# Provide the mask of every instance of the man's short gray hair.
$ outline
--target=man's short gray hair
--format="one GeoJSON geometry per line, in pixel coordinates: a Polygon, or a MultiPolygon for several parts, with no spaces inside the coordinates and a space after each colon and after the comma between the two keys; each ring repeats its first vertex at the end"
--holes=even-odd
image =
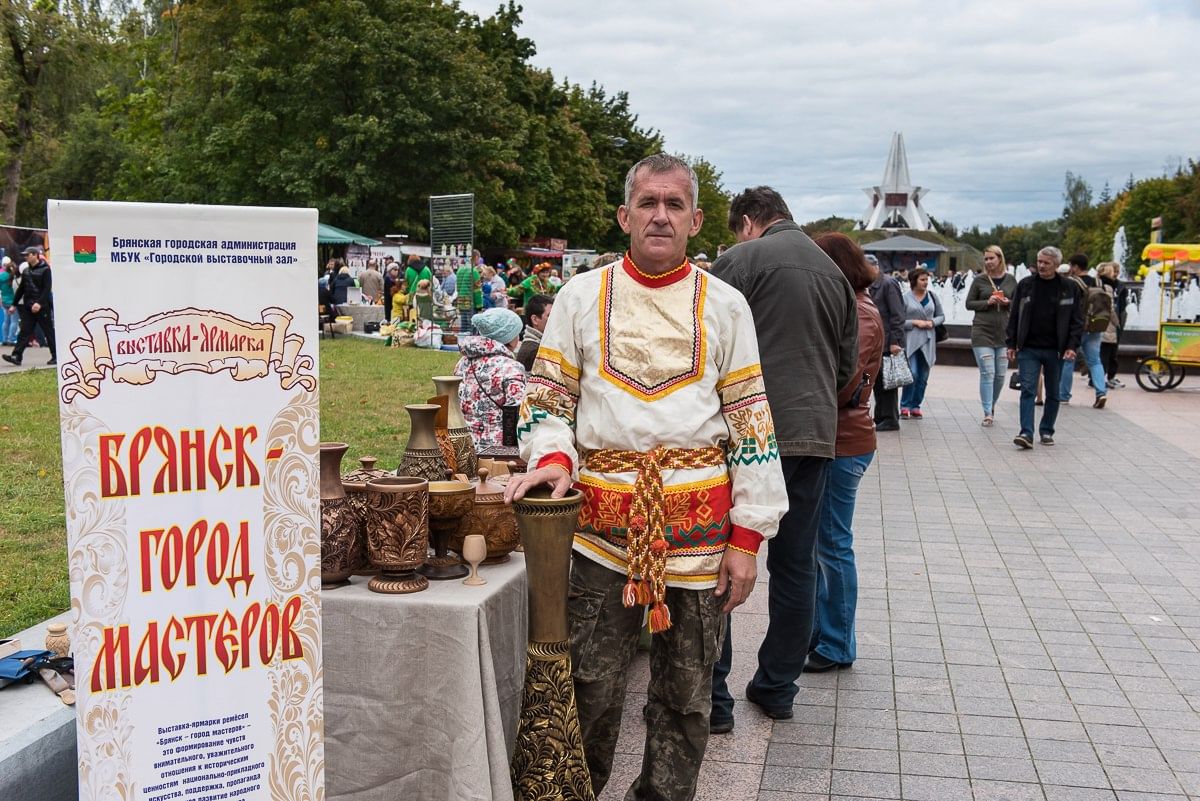
{"type": "Polygon", "coordinates": [[[1052,258],[1057,266],[1061,264],[1063,259],[1061,250],[1059,248],[1052,246],[1047,246],[1040,249],[1037,254],[1039,257],[1044,255],[1052,258]]]}
{"type": "Polygon", "coordinates": [[[692,210],[698,208],[698,177],[693,168],[684,160],[675,156],[659,153],[644,158],[631,167],[626,176],[624,188],[624,204],[628,206],[631,200],[636,174],[640,169],[644,168],[652,174],[661,174],[673,172],[678,170],[686,172],[689,176],[692,190],[692,210]]]}

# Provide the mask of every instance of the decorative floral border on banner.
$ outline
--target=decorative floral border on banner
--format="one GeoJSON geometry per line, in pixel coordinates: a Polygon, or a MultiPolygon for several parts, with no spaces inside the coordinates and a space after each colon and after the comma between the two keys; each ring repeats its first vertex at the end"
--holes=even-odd
{"type": "Polygon", "coordinates": [[[303,597],[303,615],[292,627],[303,644],[304,658],[284,664],[278,659],[270,666],[271,695],[268,706],[275,732],[275,750],[269,762],[268,781],[273,801],[324,801],[322,660],[320,629],[320,540],[309,505],[316,502],[319,479],[318,459],[320,434],[317,395],[307,392],[297,395],[272,421],[267,440],[274,447],[282,447],[283,457],[268,463],[263,488],[265,541],[264,546],[265,572],[271,587],[273,599],[279,602],[296,595],[303,597]]]}
{"type": "Polygon", "coordinates": [[[220,311],[188,308],[156,314],[136,323],[120,324],[117,312],[109,308],[94,309],[79,319],[88,335],[74,340],[69,346],[73,360],[62,367],[61,398],[67,405],[80,395],[91,400],[99,395],[106,376],[117,382],[138,385],[152,383],[161,372],[172,375],[193,371],[213,374],[228,370],[237,382],[266,377],[274,368],[284,390],[298,386],[309,393],[316,389],[316,377],[311,374],[314,359],[301,353],[305,337],[287,331],[294,317],[282,308],[272,307],[261,310],[261,322],[246,321],[220,311]]]}
{"type": "MultiPolygon", "coordinates": [[[[103,421],[75,406],[62,409],[62,435],[65,465],[83,465],[65,475],[66,515],[75,521],[68,523],[67,530],[80,532],[67,544],[70,581],[80,589],[72,594],[73,630],[71,638],[75,660],[88,665],[100,650],[104,627],[119,624],[123,617],[130,580],[124,502],[115,499],[100,503],[98,457],[95,451],[99,434],[109,430],[103,421]],[[83,617],[91,621],[84,627],[79,622],[83,617]]],[[[79,798],[83,801],[133,801],[137,796],[132,767],[132,726],[128,708],[133,694],[127,690],[117,690],[99,695],[81,694],[76,708],[79,736],[79,798]]]]}

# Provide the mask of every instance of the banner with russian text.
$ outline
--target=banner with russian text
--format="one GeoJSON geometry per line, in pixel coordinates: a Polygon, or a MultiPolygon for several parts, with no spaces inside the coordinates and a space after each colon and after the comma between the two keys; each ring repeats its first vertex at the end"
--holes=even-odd
{"type": "Polygon", "coordinates": [[[59,391],[77,701],[80,800],[85,801],[321,801],[324,797],[323,720],[320,611],[316,265],[316,210],[62,201],[51,200],[48,212],[59,357],[59,391]]]}

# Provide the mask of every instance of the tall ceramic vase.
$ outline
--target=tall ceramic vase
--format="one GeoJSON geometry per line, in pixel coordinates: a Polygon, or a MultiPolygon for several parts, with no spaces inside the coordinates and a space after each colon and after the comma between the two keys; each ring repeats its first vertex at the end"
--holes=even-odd
{"type": "Polygon", "coordinates": [[[434,376],[432,378],[437,394],[448,396],[447,428],[450,440],[453,445],[457,465],[456,471],[464,474],[471,478],[477,475],[478,465],[478,457],[471,432],[461,410],[459,390],[462,380],[460,376],[434,376]]]}
{"type": "Polygon", "coordinates": [[[529,623],[526,676],[516,742],[511,767],[514,796],[517,801],[560,799],[567,801],[595,801],[584,753],[572,680],[568,637],[567,600],[572,542],[583,497],[579,490],[570,490],[565,498],[552,499],[548,489],[538,488],[513,504],[526,556],[529,623]]]}
{"type": "Polygon", "coordinates": [[[346,585],[355,567],[360,543],[360,529],[353,505],[347,496],[340,479],[340,467],[341,461],[349,446],[344,443],[320,443],[321,575],[322,589],[330,589],[346,585]]]}
{"type": "Polygon", "coordinates": [[[359,458],[360,467],[341,476],[341,481],[354,510],[358,526],[357,544],[355,549],[353,561],[354,565],[353,574],[360,576],[374,575],[379,571],[372,567],[367,550],[367,517],[366,499],[367,483],[374,479],[394,475],[390,472],[376,467],[377,459],[373,456],[363,456],[359,458]]]}
{"type": "Polygon", "coordinates": [[[410,416],[410,436],[404,453],[395,475],[416,477],[429,481],[445,480],[449,474],[448,466],[437,441],[435,424],[439,406],[435,404],[409,404],[405,406],[410,416]]]}
{"type": "Polygon", "coordinates": [[[420,478],[392,476],[373,480],[367,483],[368,550],[372,564],[380,570],[380,575],[372,578],[368,584],[368,589],[379,593],[396,594],[418,592],[428,588],[428,580],[415,571],[424,563],[427,554],[429,538],[429,503],[428,482],[420,478]]]}

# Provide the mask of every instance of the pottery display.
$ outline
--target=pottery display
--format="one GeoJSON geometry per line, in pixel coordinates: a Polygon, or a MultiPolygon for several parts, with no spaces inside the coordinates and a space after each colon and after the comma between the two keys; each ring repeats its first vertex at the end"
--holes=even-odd
{"type": "Polygon", "coordinates": [[[594,796],[583,748],[571,672],[567,614],[567,598],[572,544],[583,499],[582,492],[571,488],[563,499],[551,499],[549,488],[540,487],[530,490],[523,499],[512,504],[525,548],[529,622],[526,676],[511,769],[514,798],[519,801],[547,798],[546,788],[554,788],[552,798],[592,800],[594,796]]]}
{"type": "Polygon", "coordinates": [[[378,572],[371,565],[367,550],[367,538],[366,529],[367,523],[366,490],[367,483],[374,479],[394,475],[388,471],[377,467],[377,458],[373,456],[363,456],[359,458],[360,467],[341,476],[341,481],[355,514],[358,526],[358,537],[352,560],[354,575],[365,576],[374,575],[378,572]]]}
{"type": "Polygon", "coordinates": [[[67,625],[64,623],[52,623],[47,626],[47,633],[45,641],[45,646],[46,650],[52,651],[56,657],[67,657],[70,653],[70,641],[67,632],[67,625]]]}
{"type": "Polygon", "coordinates": [[[416,572],[426,559],[429,539],[429,483],[421,478],[388,476],[367,482],[366,495],[368,552],[373,566],[379,569],[380,575],[373,577],[367,585],[370,590],[381,593],[400,594],[420,591],[428,588],[427,579],[416,572]]]}
{"type": "Polygon", "coordinates": [[[453,447],[456,465],[455,471],[466,475],[470,478],[477,476],[478,466],[478,457],[471,432],[461,410],[459,390],[462,380],[460,376],[433,376],[432,380],[438,394],[447,396],[447,428],[450,441],[453,447]]]}
{"type": "Polygon", "coordinates": [[[473,534],[466,537],[462,549],[463,559],[470,564],[471,575],[463,581],[463,585],[474,586],[481,586],[487,583],[478,573],[478,567],[487,554],[487,547],[483,535],[473,534]]]}
{"type": "Polygon", "coordinates": [[[320,503],[321,525],[320,533],[321,555],[321,581],[323,590],[344,586],[348,583],[361,551],[361,536],[358,516],[348,498],[340,478],[340,463],[349,446],[344,443],[327,442],[320,444],[320,503]]]}
{"type": "Polygon", "coordinates": [[[457,531],[463,519],[473,509],[475,489],[470,483],[463,481],[433,481],[428,484],[429,502],[429,520],[431,543],[435,553],[418,570],[425,577],[437,580],[460,578],[468,575],[467,567],[456,557],[447,554],[449,538],[457,531]]]}
{"type": "Polygon", "coordinates": [[[489,479],[490,471],[482,466],[479,471],[479,481],[475,488],[474,505],[463,521],[457,533],[451,536],[449,548],[461,554],[465,537],[474,534],[483,535],[487,544],[487,555],[483,565],[497,564],[509,561],[509,554],[519,546],[520,540],[515,514],[512,507],[504,502],[504,485],[489,479]]]}
{"type": "Polygon", "coordinates": [[[436,416],[440,406],[434,404],[407,404],[405,407],[410,416],[410,436],[404,453],[396,471],[396,476],[410,476],[432,481],[444,480],[449,474],[448,466],[439,446],[436,435],[436,416]]]}

